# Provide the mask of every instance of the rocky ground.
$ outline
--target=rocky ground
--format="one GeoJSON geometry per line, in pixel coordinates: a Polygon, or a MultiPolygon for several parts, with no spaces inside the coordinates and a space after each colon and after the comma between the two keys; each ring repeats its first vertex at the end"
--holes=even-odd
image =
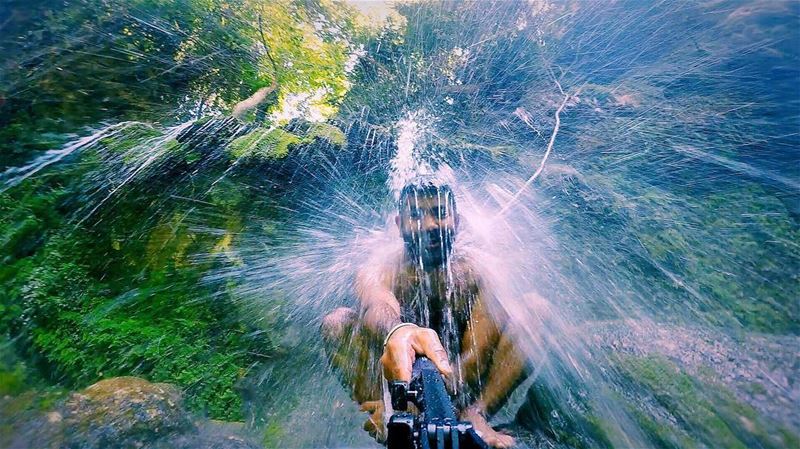
{"type": "MultiPolygon", "coordinates": [[[[616,378],[609,391],[617,406],[629,407],[627,415],[638,421],[651,444],[664,447],[796,447],[800,433],[800,366],[800,337],[757,334],[735,335],[724,334],[717,329],[704,329],[637,321],[596,323],[592,327],[587,342],[598,362],[609,363],[611,371],[624,376],[616,378]]],[[[580,385],[567,385],[568,392],[554,408],[548,387],[529,380],[523,387],[528,394],[516,394],[516,403],[494,422],[519,438],[520,447],[559,449],[603,445],[592,433],[596,422],[601,422],[604,416],[579,405],[581,393],[580,385]]]]}
{"type": "Polygon", "coordinates": [[[183,409],[180,391],[170,384],[155,384],[136,377],[118,377],[101,381],[83,390],[74,393],[48,407],[48,402],[30,392],[15,397],[7,396],[0,398],[0,408],[9,413],[0,413],[0,422],[3,428],[0,446],[10,449],[118,449],[126,448],[169,449],[255,449],[260,447],[245,433],[242,424],[218,422],[198,419],[183,409]]]}
{"type": "Polygon", "coordinates": [[[623,324],[609,323],[599,327],[592,338],[596,346],[613,352],[640,356],[657,355],[665,357],[690,374],[711,383],[721,384],[734,393],[737,399],[753,407],[765,416],[780,422],[789,428],[800,429],[800,370],[800,337],[759,334],[732,336],[714,330],[650,323],[636,322],[623,324]]]}

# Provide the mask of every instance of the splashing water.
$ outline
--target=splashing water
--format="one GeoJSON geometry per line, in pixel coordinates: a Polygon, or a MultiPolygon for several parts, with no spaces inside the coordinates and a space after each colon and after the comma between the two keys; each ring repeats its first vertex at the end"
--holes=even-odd
{"type": "Polygon", "coordinates": [[[115,138],[118,134],[122,133],[127,129],[134,126],[141,126],[150,127],[149,124],[137,122],[124,122],[103,128],[96,132],[88,136],[76,140],[59,149],[47,151],[28,164],[18,167],[12,167],[8,169],[0,175],[0,180],[2,180],[4,185],[2,190],[6,190],[22,182],[26,179],[36,174],[50,165],[56,163],[78,151],[86,148],[90,148],[104,138],[115,138]]]}
{"type": "Polygon", "coordinates": [[[398,199],[402,188],[416,177],[433,174],[432,169],[426,159],[422,158],[420,154],[422,149],[419,147],[423,138],[427,135],[426,131],[429,131],[430,123],[433,118],[424,111],[416,111],[408,114],[396,124],[397,134],[397,152],[390,162],[390,170],[388,180],[388,186],[396,199],[398,199]]]}

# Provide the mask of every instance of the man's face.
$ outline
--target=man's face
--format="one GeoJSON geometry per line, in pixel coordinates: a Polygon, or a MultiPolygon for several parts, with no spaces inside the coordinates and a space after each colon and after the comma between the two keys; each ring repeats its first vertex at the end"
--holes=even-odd
{"type": "Polygon", "coordinates": [[[440,194],[422,195],[409,195],[401,205],[397,220],[408,254],[414,258],[415,262],[423,264],[423,268],[431,268],[443,265],[446,261],[450,254],[457,226],[458,219],[453,206],[454,202],[450,192],[441,192],[440,194]]]}

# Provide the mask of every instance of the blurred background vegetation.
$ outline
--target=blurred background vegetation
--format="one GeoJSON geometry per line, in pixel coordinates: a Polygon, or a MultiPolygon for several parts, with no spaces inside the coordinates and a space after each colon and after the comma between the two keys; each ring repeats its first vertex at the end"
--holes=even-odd
{"type": "MultiPolygon", "coordinates": [[[[170,156],[172,168],[136,183],[113,206],[77,225],[73,211],[86,198],[88,181],[105,162],[100,154],[86,154],[37,179],[0,194],[0,283],[0,332],[24,356],[25,364],[51,381],[68,388],[86,386],[102,378],[136,374],[154,381],[171,381],[186,390],[190,408],[217,419],[242,420],[242,401],[236,385],[256,363],[271,358],[279,348],[267,329],[258,329],[239,318],[227,286],[199,282],[209,269],[227,262],[225,254],[246,215],[274,213],[268,197],[241,186],[247,181],[223,182],[208,196],[213,215],[206,227],[223,230],[221,235],[194,231],[183,221],[194,204],[179,200],[211,186],[232,160],[243,157],[233,145],[228,159],[213,161],[188,186],[173,180],[198,168],[202,149],[186,148],[170,156]]],[[[23,164],[104,123],[131,121],[171,124],[228,110],[261,89],[273,87],[263,101],[243,113],[243,120],[263,122],[267,114],[295,93],[318,92],[315,106],[330,116],[348,88],[344,66],[359,34],[352,8],[341,3],[324,1],[277,1],[157,0],[58,2],[54,1],[5,1],[0,51],[3,55],[0,97],[0,169],[23,164]]],[[[102,152],[123,152],[139,140],[159,135],[158,131],[141,123],[126,131],[125,138],[105,140],[102,152]]],[[[278,129],[273,137],[295,145],[302,141],[278,129]]],[[[21,374],[18,360],[8,373],[21,374]]]]}

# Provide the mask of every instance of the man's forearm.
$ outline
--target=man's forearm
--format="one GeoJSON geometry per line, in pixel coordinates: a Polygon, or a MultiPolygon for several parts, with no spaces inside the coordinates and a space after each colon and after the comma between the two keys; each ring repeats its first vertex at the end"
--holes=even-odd
{"type": "Polygon", "coordinates": [[[367,329],[373,333],[376,338],[382,340],[394,326],[401,323],[401,319],[399,311],[395,308],[387,304],[380,303],[378,304],[373,304],[364,311],[363,322],[367,329]]]}
{"type": "Polygon", "coordinates": [[[494,355],[487,379],[484,385],[479,398],[473,405],[489,416],[495,413],[506,401],[516,387],[524,378],[528,367],[523,356],[518,351],[508,336],[502,336],[494,355]]]}

